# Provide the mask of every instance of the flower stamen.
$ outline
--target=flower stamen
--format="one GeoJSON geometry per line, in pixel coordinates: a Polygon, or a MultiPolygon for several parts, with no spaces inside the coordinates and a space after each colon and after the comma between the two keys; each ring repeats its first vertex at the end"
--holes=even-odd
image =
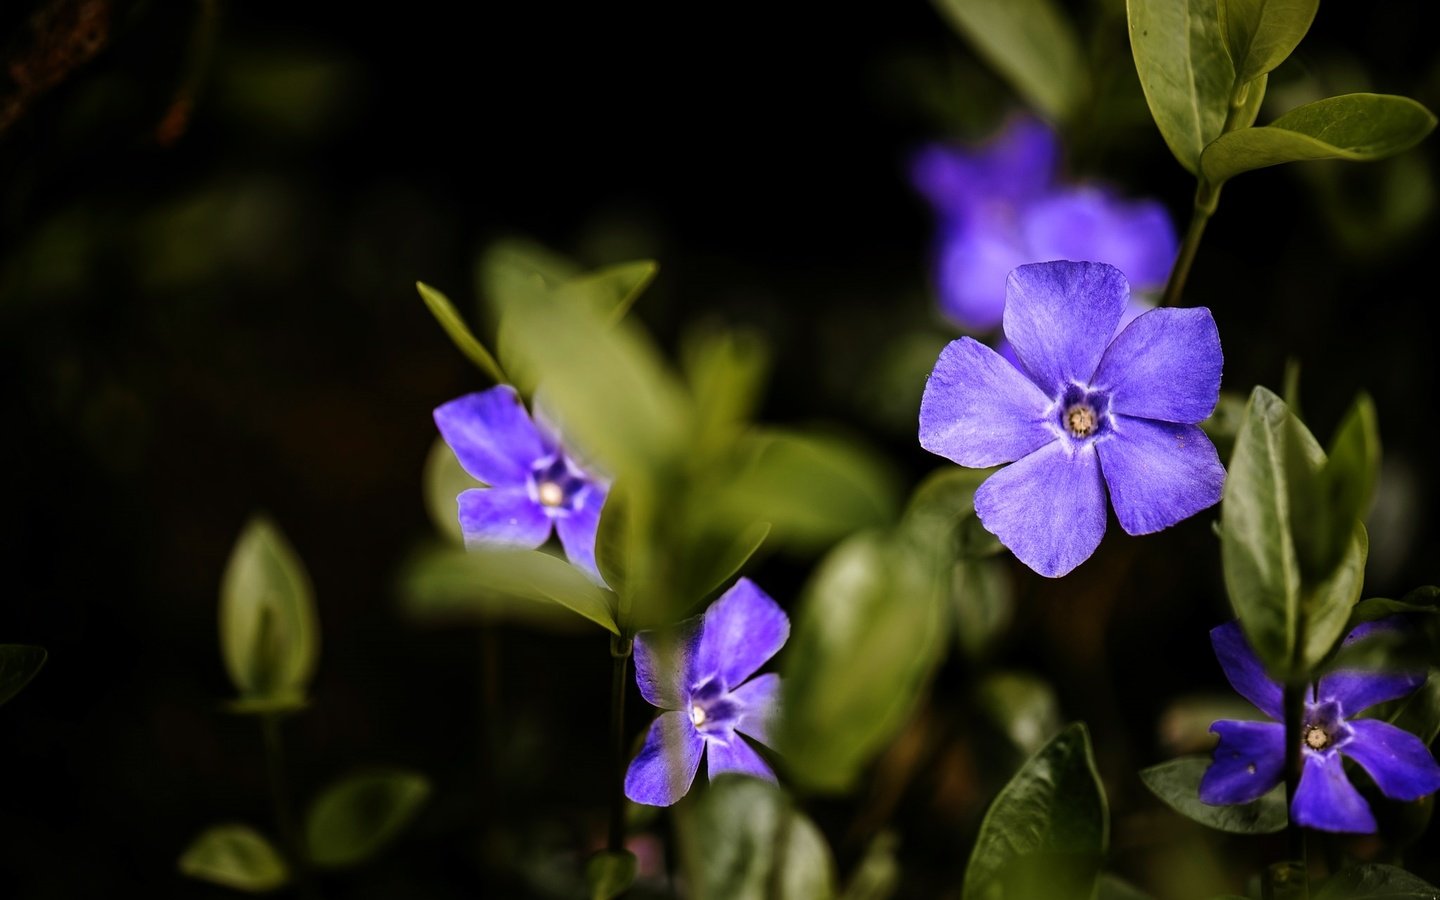
{"type": "Polygon", "coordinates": [[[697,728],[703,725],[707,718],[705,710],[698,704],[693,704],[690,713],[690,717],[693,723],[697,728]]]}
{"type": "Polygon", "coordinates": [[[565,492],[562,486],[553,481],[546,480],[539,483],[536,488],[537,499],[544,506],[553,508],[561,506],[565,500],[565,492]]]}
{"type": "Polygon", "coordinates": [[[1087,437],[1094,433],[1098,424],[1097,416],[1092,408],[1084,402],[1071,405],[1066,411],[1064,419],[1065,425],[1070,434],[1077,438],[1087,437]]]}
{"type": "Polygon", "coordinates": [[[1327,731],[1322,727],[1317,725],[1310,725],[1305,728],[1304,735],[1304,742],[1311,750],[1321,750],[1328,746],[1331,742],[1331,737],[1327,731]]]}

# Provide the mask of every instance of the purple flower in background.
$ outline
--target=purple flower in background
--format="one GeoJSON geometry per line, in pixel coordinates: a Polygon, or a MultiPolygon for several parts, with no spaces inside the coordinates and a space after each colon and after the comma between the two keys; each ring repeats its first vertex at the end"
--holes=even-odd
{"type": "Polygon", "coordinates": [[[734,772],[774,781],[775,774],[741,734],[768,744],[769,730],[779,705],[780,677],[774,674],[749,677],[782,648],[789,635],[789,620],[781,608],[749,579],[742,578],[699,617],[684,624],[667,655],[647,631],[636,635],[634,651],[637,684],[646,701],[664,711],[653,722],[642,749],[630,765],[624,784],[626,796],[640,804],[671,806],[689,791],[703,754],[708,750],[708,777],[734,772]]]}
{"type": "Polygon", "coordinates": [[[467,546],[506,546],[534,548],[546,542],[554,527],[571,562],[599,580],[594,551],[596,531],[609,486],[577,465],[563,449],[550,429],[530,418],[513,387],[504,385],[458,398],[435,409],[434,418],[440,432],[464,469],[489,488],[465,490],[458,496],[458,517],[467,546]]]}
{"type": "Polygon", "coordinates": [[[1195,425],[1211,413],[1218,400],[1222,363],[1218,330],[1207,308],[1154,309],[1139,316],[1111,339],[1129,298],[1128,283],[1117,268],[1100,263],[1062,261],[1019,266],[1007,278],[1004,329],[1019,361],[1018,368],[970,337],[951,342],[940,355],[926,385],[919,415],[919,437],[922,447],[968,468],[1013,463],[988,478],[975,493],[975,510],[983,525],[1030,568],[1047,577],[1062,576],[1090,557],[1106,530],[1106,490],[1123,530],[1135,536],[1162,530],[1220,501],[1225,472],[1208,437],[1195,425]]]}
{"type": "Polygon", "coordinates": [[[1016,118],[994,138],[981,146],[931,145],[918,152],[911,164],[912,183],[935,209],[939,222],[934,271],[943,312],[964,328],[987,332],[1002,323],[1005,275],[1021,264],[1063,259],[1104,261],[1119,268],[1138,292],[1162,289],[1178,252],[1177,235],[1164,206],[1151,200],[1126,200],[1101,186],[1060,184],[1057,179],[1059,148],[1055,134],[1039,120],[1016,118]]]}
{"type": "MultiPolygon", "coordinates": [[[[1372,810],[1344,773],[1342,755],[1354,760],[1369,774],[1383,795],[1398,800],[1413,802],[1440,789],[1440,768],[1420,738],[1378,719],[1353,718],[1372,705],[1406,696],[1425,681],[1425,673],[1339,670],[1326,674],[1305,694],[1302,739],[1303,770],[1289,813],[1296,824],[1325,831],[1371,833],[1377,829],[1372,810]]],[[[1199,786],[1199,800],[1212,805],[1244,804],[1262,796],[1283,780],[1286,754],[1281,686],[1269,678],[1236,621],[1212,629],[1211,638],[1219,662],[1232,687],[1274,721],[1215,721],[1210,729],[1220,737],[1212,761],[1199,786]]],[[[1400,627],[1396,616],[1360,625],[1344,638],[1345,645],[1383,629],[1400,627]]]]}

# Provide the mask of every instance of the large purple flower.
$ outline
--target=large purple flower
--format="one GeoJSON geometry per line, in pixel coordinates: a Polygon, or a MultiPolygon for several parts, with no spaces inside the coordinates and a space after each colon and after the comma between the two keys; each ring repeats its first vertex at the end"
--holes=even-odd
{"type": "Polygon", "coordinates": [[[685,623],[666,654],[659,637],[644,631],[636,636],[634,651],[637,684],[647,702],[664,710],[653,722],[642,749],[630,765],[624,784],[626,796],[640,804],[671,806],[689,791],[703,754],[708,754],[707,772],[712,779],[721,773],[736,772],[773,781],[776,775],[741,734],[768,744],[771,724],[779,707],[780,679],[775,673],[750,677],[783,646],[789,635],[789,620],[781,608],[749,579],[742,578],[697,618],[685,623]]]}
{"type": "Polygon", "coordinates": [[[490,487],[466,490],[458,496],[458,516],[466,544],[536,548],[549,538],[553,525],[571,562],[599,580],[595,557],[595,536],[608,485],[581,467],[564,451],[552,430],[532,420],[512,387],[504,385],[453,400],[434,410],[435,423],[465,471],[490,487]]]}
{"type": "Polygon", "coordinates": [[[1061,259],[1099,260],[1118,266],[1138,292],[1162,289],[1177,254],[1178,242],[1171,219],[1162,205],[1152,200],[1126,200],[1107,188],[1091,184],[1065,184],[1058,181],[1059,146],[1055,134],[1041,122],[1023,117],[1014,119],[1000,134],[980,146],[936,144],[923,148],[911,162],[911,179],[917,190],[933,205],[939,221],[934,272],[943,312],[964,328],[987,332],[1001,323],[1004,304],[1004,279],[1011,270],[1022,264],[1061,259]]]}
{"type": "MultiPolygon", "coordinates": [[[[1371,777],[1383,795],[1410,802],[1440,790],[1440,768],[1421,739],[1381,720],[1354,717],[1373,705],[1407,695],[1425,681],[1424,673],[1338,670],[1325,675],[1305,694],[1302,738],[1303,771],[1289,813],[1296,824],[1325,831],[1371,833],[1377,829],[1371,809],[1344,773],[1342,755],[1356,761],[1371,777]]],[[[1258,798],[1283,781],[1285,762],[1285,728],[1281,722],[1219,720],[1210,729],[1220,737],[1214,757],[1199,786],[1199,800],[1212,805],[1244,804],[1258,798]]],[[[1272,719],[1283,720],[1282,688],[1266,676],[1264,667],[1247,642],[1237,621],[1212,629],[1211,640],[1224,673],[1234,689],[1272,719]]],[[[1393,618],[1359,625],[1344,640],[1348,644],[1380,629],[1397,627],[1393,618]]]]}
{"type": "Polygon", "coordinates": [[[1164,529],[1220,501],[1225,473],[1214,447],[1196,423],[1208,416],[1218,401],[1222,356],[1217,328],[1207,308],[1154,309],[1139,316],[1111,340],[1130,295],[1124,276],[1112,265],[1084,262],[1052,262],[1020,266],[1007,278],[1004,329],[1020,363],[1018,368],[970,337],[954,341],[943,350],[926,385],[919,414],[920,445],[965,467],[984,467],[1013,462],[986,480],[975,493],[975,510],[984,526],[1029,567],[1050,578],[1066,574],[1094,553],[1106,528],[1106,488],[1122,528],[1134,536],[1164,529]]]}

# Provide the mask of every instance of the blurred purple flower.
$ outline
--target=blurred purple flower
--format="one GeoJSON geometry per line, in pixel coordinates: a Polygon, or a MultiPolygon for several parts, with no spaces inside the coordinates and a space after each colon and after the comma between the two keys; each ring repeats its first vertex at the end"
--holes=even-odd
{"type": "Polygon", "coordinates": [[[912,160],[910,180],[934,208],[939,220],[935,259],[935,275],[942,311],[963,328],[987,332],[1002,323],[1005,275],[1021,264],[1061,259],[1103,261],[1119,268],[1138,292],[1162,290],[1178,251],[1178,239],[1164,206],[1152,200],[1127,200],[1101,186],[1064,184],[1057,181],[1059,148],[1056,136],[1045,124],[1027,117],[1017,118],[987,143],[977,146],[934,144],[923,148],[912,160]]]}
{"type": "Polygon", "coordinates": [[[1123,530],[1135,536],[1164,529],[1220,501],[1225,471],[1211,442],[1196,424],[1212,412],[1218,400],[1222,363],[1218,330],[1208,309],[1150,309],[1115,335],[1130,292],[1121,271],[1104,263],[1060,261],[1019,266],[1007,278],[1004,329],[1019,361],[1018,368],[984,345],[968,337],[951,342],[940,355],[926,385],[919,415],[919,437],[922,447],[968,468],[1012,463],[987,479],[975,493],[975,510],[983,525],[1028,566],[1044,576],[1060,577],[1090,557],[1106,528],[1106,490],[1123,530]]]}
{"type": "Polygon", "coordinates": [[[742,578],[699,617],[683,624],[673,644],[663,644],[648,631],[637,634],[634,647],[637,686],[648,703],[663,710],[651,726],[644,745],[629,767],[624,784],[626,796],[640,804],[671,806],[689,791],[703,754],[708,750],[708,777],[734,771],[775,782],[775,774],[741,734],[765,744],[769,741],[770,727],[779,707],[780,679],[775,673],[749,678],[783,646],[789,635],[789,620],[781,608],[749,579],[742,578]]]}
{"type": "Polygon", "coordinates": [[[595,536],[609,485],[577,465],[561,446],[551,429],[531,419],[512,386],[504,385],[453,400],[434,410],[435,423],[463,468],[489,488],[465,490],[458,496],[458,517],[467,546],[507,546],[534,548],[546,542],[554,527],[570,561],[599,581],[595,557],[595,536]]]}
{"type": "MultiPolygon", "coordinates": [[[[1339,670],[1323,675],[1305,696],[1302,741],[1303,770],[1289,813],[1296,824],[1325,831],[1371,833],[1377,829],[1372,810],[1346,776],[1341,756],[1349,757],[1366,770],[1384,796],[1413,802],[1440,789],[1440,768],[1421,739],[1381,720],[1352,718],[1373,705],[1405,696],[1425,682],[1425,673],[1339,670]]],[[[1246,804],[1258,798],[1283,781],[1286,753],[1282,687],[1267,676],[1264,667],[1246,640],[1238,621],[1213,628],[1210,638],[1223,671],[1233,688],[1274,721],[1215,721],[1210,729],[1220,737],[1212,761],[1199,786],[1199,800],[1212,805],[1246,804]]],[[[1358,626],[1343,641],[1348,644],[1383,629],[1400,627],[1394,616],[1358,626]]]]}

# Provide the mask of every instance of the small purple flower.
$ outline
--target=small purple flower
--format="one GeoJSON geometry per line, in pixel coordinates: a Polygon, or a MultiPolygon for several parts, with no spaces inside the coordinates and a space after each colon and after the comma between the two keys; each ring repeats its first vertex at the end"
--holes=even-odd
{"type": "Polygon", "coordinates": [[[1138,292],[1162,289],[1178,251],[1178,239],[1167,211],[1156,201],[1123,199],[1108,189],[1092,184],[1070,185],[1057,181],[1059,153],[1058,139],[1048,127],[1032,118],[1018,117],[994,138],[976,148],[939,143],[922,149],[911,162],[911,182],[935,209],[939,221],[935,275],[943,312],[964,328],[987,332],[1001,323],[1004,304],[1003,282],[1009,271],[1022,264],[1061,259],[1099,260],[1118,266],[1138,292]]]}
{"type": "Polygon", "coordinates": [[[483,392],[469,394],[438,407],[433,416],[441,434],[467,473],[490,487],[463,491],[458,498],[458,517],[467,546],[507,546],[537,548],[549,538],[553,526],[571,562],[599,580],[595,557],[595,536],[609,485],[577,465],[545,423],[533,421],[513,388],[504,384],[483,392]]]}
{"type": "MultiPolygon", "coordinates": [[[[1341,755],[1356,761],[1371,777],[1382,794],[1396,800],[1413,801],[1440,790],[1440,768],[1421,739],[1384,721],[1353,717],[1376,704],[1406,696],[1425,681],[1425,673],[1336,670],[1321,677],[1305,696],[1302,741],[1303,770],[1290,810],[1294,823],[1323,831],[1366,833],[1377,831],[1373,811],[1345,775],[1341,755]]],[[[1219,737],[1213,761],[1199,785],[1199,799],[1209,805],[1245,804],[1258,798],[1283,781],[1285,762],[1285,728],[1281,722],[1219,720],[1210,727],[1219,737]]],[[[1264,667],[1246,640],[1238,622],[1231,622],[1211,630],[1212,644],[1225,675],[1234,689],[1273,720],[1283,720],[1282,688],[1265,674],[1264,667]]],[[[1394,617],[1360,625],[1344,638],[1346,645],[1382,629],[1399,627],[1394,617]]]]}
{"type": "Polygon", "coordinates": [[[775,774],[741,734],[767,745],[780,698],[780,677],[774,673],[750,677],[783,646],[789,635],[789,620],[781,608],[749,579],[742,578],[699,617],[686,622],[666,655],[647,631],[636,635],[634,651],[637,684],[647,702],[663,710],[651,726],[644,745],[628,769],[624,787],[626,796],[639,804],[669,806],[688,793],[703,754],[708,751],[708,777],[734,771],[775,782],[775,774]]]}
{"type": "Polygon", "coordinates": [[[1222,363],[1218,330],[1207,308],[1151,309],[1114,335],[1130,294],[1121,271],[1103,263],[1061,261],[1020,266],[1007,278],[1004,331],[1020,363],[1018,368],[970,337],[951,342],[942,352],[925,386],[919,417],[919,437],[922,447],[968,468],[1013,463],[988,478],[975,493],[975,510],[983,525],[1031,569],[1050,578],[1065,575],[1091,555],[1105,533],[1107,490],[1122,528],[1131,535],[1148,534],[1170,526],[1220,501],[1225,472],[1212,443],[1196,424],[1210,414],[1218,400],[1222,363]]]}

